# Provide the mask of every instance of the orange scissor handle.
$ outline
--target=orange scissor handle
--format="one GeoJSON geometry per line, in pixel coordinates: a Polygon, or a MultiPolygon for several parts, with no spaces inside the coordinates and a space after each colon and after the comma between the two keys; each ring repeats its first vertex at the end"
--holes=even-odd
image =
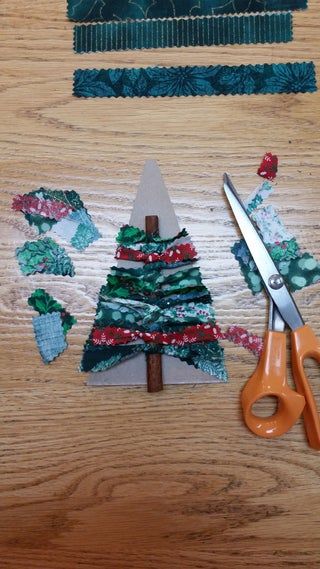
{"type": "Polygon", "coordinates": [[[285,433],[293,426],[300,416],[305,406],[305,399],[303,395],[290,388],[287,382],[286,369],[286,336],[284,332],[267,331],[265,335],[263,352],[257,367],[254,373],[245,385],[241,395],[241,400],[244,418],[245,423],[252,432],[259,436],[267,438],[273,438],[281,435],[285,433]],[[278,400],[278,407],[274,415],[267,417],[259,417],[253,414],[252,407],[261,398],[274,395],[278,400]]]}
{"type": "Polygon", "coordinates": [[[310,446],[315,449],[320,450],[320,421],[315,400],[309,383],[304,370],[304,359],[309,357],[314,359],[320,363],[320,343],[313,331],[307,324],[292,332],[292,368],[295,382],[298,392],[303,395],[306,401],[306,405],[303,413],[305,428],[310,446]]]}

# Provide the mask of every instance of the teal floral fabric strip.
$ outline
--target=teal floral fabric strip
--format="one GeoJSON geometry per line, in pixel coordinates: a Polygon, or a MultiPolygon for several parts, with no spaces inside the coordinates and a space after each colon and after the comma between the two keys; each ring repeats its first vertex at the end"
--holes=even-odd
{"type": "Polygon", "coordinates": [[[65,249],[61,247],[52,239],[48,237],[34,241],[27,241],[23,246],[16,249],[16,255],[22,274],[27,275],[38,273],[43,273],[66,276],[74,276],[75,272],[73,264],[65,249]]]}
{"type": "Polygon", "coordinates": [[[48,364],[61,354],[67,347],[60,314],[58,311],[53,313],[44,314],[33,318],[33,324],[36,341],[40,354],[44,363],[48,364]]]}
{"type": "Polygon", "coordinates": [[[301,63],[287,63],[254,65],[226,66],[219,65],[215,66],[160,67],[105,69],[77,69],[74,74],[74,95],[78,97],[105,97],[109,98],[118,97],[158,97],[191,96],[236,95],[290,93],[302,93],[317,91],[315,69],[313,62],[303,62],[301,63]]]}
{"type": "Polygon", "coordinates": [[[137,0],[133,2],[130,0],[68,0],[68,18],[74,21],[90,22],[97,21],[107,21],[118,20],[116,21],[167,18],[174,18],[186,16],[208,16],[224,14],[244,13],[248,12],[255,13],[273,11],[279,11],[307,9],[307,0],[199,0],[196,2],[193,0],[137,0]]]}
{"type": "Polygon", "coordinates": [[[114,21],[106,23],[74,26],[74,52],[81,53],[119,51],[141,49],[219,45],[280,43],[292,41],[292,12],[282,12],[267,14],[255,14],[236,16],[181,18],[142,20],[120,22],[114,21]]]}

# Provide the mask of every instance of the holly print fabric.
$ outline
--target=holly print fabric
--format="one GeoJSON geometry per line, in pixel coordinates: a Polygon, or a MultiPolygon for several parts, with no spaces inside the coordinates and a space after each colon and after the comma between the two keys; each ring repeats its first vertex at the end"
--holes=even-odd
{"type": "Polygon", "coordinates": [[[53,239],[48,237],[35,241],[26,241],[23,246],[16,249],[16,255],[22,274],[27,275],[38,273],[43,273],[66,276],[74,276],[75,272],[73,264],[65,249],[59,246],[53,239]]]}
{"type": "Polygon", "coordinates": [[[163,240],[156,236],[147,236],[145,232],[129,225],[122,227],[117,237],[118,247],[115,257],[135,259],[141,264],[136,268],[112,267],[105,284],[100,291],[96,315],[92,330],[85,345],[81,366],[82,371],[100,371],[105,370],[139,353],[160,353],[176,357],[215,377],[221,381],[226,381],[227,376],[224,364],[223,349],[217,341],[224,336],[216,322],[210,293],[203,283],[199,268],[191,266],[197,254],[185,229],[172,239],[163,240]],[[176,269],[177,259],[176,255],[181,255],[178,260],[183,262],[183,267],[176,269]]]}
{"type": "Polygon", "coordinates": [[[16,211],[21,211],[24,215],[29,224],[37,229],[39,234],[43,234],[50,230],[64,239],[74,247],[79,250],[83,250],[93,242],[101,237],[81,199],[77,192],[73,191],[64,191],[41,188],[27,194],[21,195],[17,195],[13,198],[12,209],[16,211]]]}

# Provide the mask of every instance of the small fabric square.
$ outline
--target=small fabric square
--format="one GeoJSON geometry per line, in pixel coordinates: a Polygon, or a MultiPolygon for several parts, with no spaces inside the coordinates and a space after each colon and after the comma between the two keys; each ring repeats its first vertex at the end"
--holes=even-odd
{"type": "Polygon", "coordinates": [[[67,347],[60,314],[61,313],[55,312],[53,313],[45,314],[33,318],[33,326],[37,344],[44,363],[49,363],[62,353],[67,347]]]}

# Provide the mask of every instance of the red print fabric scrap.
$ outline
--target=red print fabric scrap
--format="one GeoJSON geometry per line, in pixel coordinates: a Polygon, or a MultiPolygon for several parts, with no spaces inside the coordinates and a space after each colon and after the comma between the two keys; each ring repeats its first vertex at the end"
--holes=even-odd
{"type": "Polygon", "coordinates": [[[278,169],[278,157],[270,152],[265,154],[261,163],[257,171],[258,175],[271,181],[273,181],[276,177],[278,169]]]}
{"type": "Polygon", "coordinates": [[[157,331],[155,332],[147,332],[108,326],[101,329],[95,327],[92,332],[92,341],[94,345],[114,345],[125,344],[137,340],[142,340],[147,343],[151,343],[169,345],[178,345],[182,346],[185,344],[201,342],[211,342],[223,337],[219,327],[215,325],[201,324],[192,326],[188,326],[179,332],[170,332],[166,333],[157,331]]]}

